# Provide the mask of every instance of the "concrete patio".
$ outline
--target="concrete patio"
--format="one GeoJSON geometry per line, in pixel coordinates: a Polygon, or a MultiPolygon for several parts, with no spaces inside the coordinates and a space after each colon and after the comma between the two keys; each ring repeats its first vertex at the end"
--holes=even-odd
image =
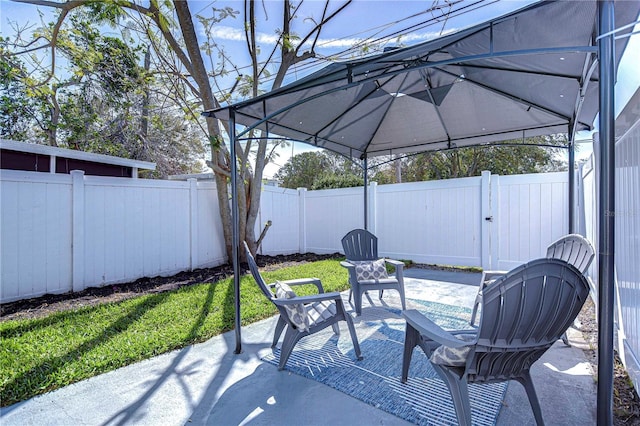
{"type": "MultiPolygon", "coordinates": [[[[261,353],[269,349],[275,323],[275,317],[242,328],[243,352],[234,356],[235,340],[233,332],[218,336],[206,342],[166,354],[95,377],[0,410],[1,425],[113,425],[117,424],[166,425],[200,424],[221,425],[251,424],[256,425],[341,425],[366,424],[397,425],[409,423],[322,384],[285,371],[277,371],[276,367],[261,360],[261,353]]],[[[585,344],[577,330],[568,330],[572,348],[557,342],[533,368],[532,374],[547,425],[588,425],[596,423],[596,385],[589,365],[580,347],[585,344]]],[[[460,306],[472,306],[480,278],[479,274],[411,268],[406,271],[406,297],[460,306]]],[[[513,381],[509,385],[497,425],[529,425],[535,423],[524,389],[513,381]]],[[[394,291],[387,291],[383,303],[376,298],[365,299],[363,314],[365,318],[367,304],[394,303],[394,291]]]]}

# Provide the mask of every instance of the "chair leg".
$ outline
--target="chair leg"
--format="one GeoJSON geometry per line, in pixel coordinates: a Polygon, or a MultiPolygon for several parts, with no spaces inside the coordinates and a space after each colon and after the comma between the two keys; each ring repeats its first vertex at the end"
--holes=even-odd
{"type": "Polygon", "coordinates": [[[528,397],[536,422],[538,426],[543,426],[544,424],[541,409],[539,402],[531,376],[529,371],[526,371],[521,377],[517,379],[524,387],[528,397]]]}
{"type": "Polygon", "coordinates": [[[339,302],[340,306],[338,306],[338,310],[342,312],[342,315],[347,325],[353,345],[357,360],[362,360],[363,358],[355,330],[355,328],[351,316],[346,312],[343,303],[339,302]]]}
{"type": "Polygon", "coordinates": [[[402,374],[401,379],[401,383],[406,383],[408,377],[408,373],[411,360],[413,352],[413,350],[418,344],[420,337],[418,331],[414,329],[411,325],[407,323],[406,326],[404,347],[403,354],[402,374]]]}
{"type": "Polygon", "coordinates": [[[459,425],[464,426],[471,426],[471,413],[469,396],[468,391],[468,385],[466,376],[460,377],[447,368],[436,364],[432,364],[434,369],[445,382],[452,396],[455,410],[459,425]]]}
{"type": "Polygon", "coordinates": [[[482,294],[481,290],[480,290],[477,295],[475,300],[471,317],[470,322],[470,326],[474,326],[478,309],[482,299],[482,294]]]}
{"type": "Polygon", "coordinates": [[[402,282],[399,284],[398,291],[400,295],[402,310],[406,310],[405,295],[404,286],[402,282]]]}
{"type": "Polygon", "coordinates": [[[361,315],[362,307],[362,297],[363,291],[362,293],[358,287],[356,290],[355,288],[353,292],[354,296],[354,303],[355,307],[356,315],[359,316],[361,315]]]}
{"type": "Polygon", "coordinates": [[[272,348],[276,346],[283,330],[287,324],[285,320],[280,316],[279,315],[275,330],[274,335],[273,341],[271,346],[272,348]]]}
{"type": "Polygon", "coordinates": [[[336,335],[340,335],[340,331],[338,323],[334,323],[333,325],[332,323],[332,328],[334,332],[336,335]]]}
{"type": "MultiPolygon", "coordinates": [[[[582,326],[578,318],[576,318],[570,327],[573,328],[577,330],[581,330],[582,326]]],[[[561,337],[562,340],[565,345],[570,347],[571,345],[568,339],[567,332],[566,330],[561,337]]]]}
{"type": "Polygon", "coordinates": [[[300,333],[299,331],[289,327],[286,330],[281,349],[279,362],[278,366],[278,370],[283,370],[290,356],[295,345],[300,338],[307,335],[306,333],[300,333]]]}

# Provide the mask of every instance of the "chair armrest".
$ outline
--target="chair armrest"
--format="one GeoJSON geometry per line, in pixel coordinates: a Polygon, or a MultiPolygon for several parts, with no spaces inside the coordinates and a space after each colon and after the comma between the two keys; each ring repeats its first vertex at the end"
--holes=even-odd
{"type": "Polygon", "coordinates": [[[385,258],[385,262],[395,266],[396,267],[404,268],[404,262],[392,259],[385,258]]]}
{"type": "MultiPolygon", "coordinates": [[[[325,293],[320,279],[315,277],[311,278],[304,278],[288,280],[283,280],[279,282],[292,286],[311,284],[315,285],[317,288],[319,293],[325,293]]],[[[273,283],[268,285],[272,288],[275,288],[275,283],[273,283]]]]}
{"type": "Polygon", "coordinates": [[[392,259],[389,259],[385,258],[385,262],[395,267],[395,276],[398,281],[402,283],[403,283],[403,276],[404,262],[392,259]]]}
{"type": "Polygon", "coordinates": [[[348,261],[341,261],[340,264],[341,266],[346,268],[348,269],[352,268],[352,270],[356,266],[348,261]]]}
{"type": "Polygon", "coordinates": [[[272,301],[277,305],[283,306],[288,305],[301,304],[307,304],[324,301],[335,300],[341,299],[340,293],[336,292],[332,292],[330,293],[324,293],[315,295],[305,296],[298,296],[290,299],[280,298],[272,298],[272,301]]]}
{"type": "Polygon", "coordinates": [[[481,281],[481,289],[487,286],[490,282],[507,274],[510,271],[492,270],[485,270],[487,271],[483,271],[481,281]]]}
{"type": "MultiPolygon", "coordinates": [[[[450,347],[458,347],[469,346],[470,342],[465,342],[455,337],[455,335],[450,332],[443,329],[415,309],[402,311],[402,315],[405,317],[408,327],[409,325],[419,332],[421,335],[441,344],[450,347]]],[[[476,330],[469,330],[468,333],[476,333],[476,330]]]]}

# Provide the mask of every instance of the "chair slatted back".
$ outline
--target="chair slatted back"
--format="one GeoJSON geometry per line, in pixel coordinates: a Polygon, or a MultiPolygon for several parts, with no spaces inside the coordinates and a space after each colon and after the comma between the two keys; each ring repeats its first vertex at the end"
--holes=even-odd
{"type": "Polygon", "coordinates": [[[348,260],[359,261],[374,260],[378,260],[378,241],[377,237],[368,231],[363,229],[355,229],[346,234],[342,239],[342,244],[345,255],[348,260]]]}
{"type": "Polygon", "coordinates": [[[548,248],[546,257],[551,258],[561,259],[575,266],[580,272],[585,273],[590,265],[595,256],[595,251],[591,243],[579,234],[570,234],[552,243],[548,248]]]}
{"type": "Polygon", "coordinates": [[[250,251],[250,250],[246,242],[243,242],[245,249],[247,261],[252,275],[254,279],[260,288],[263,293],[267,298],[271,300],[274,296],[267,283],[265,282],[260,273],[256,262],[250,251]]]}
{"type": "Polygon", "coordinates": [[[493,283],[483,290],[482,311],[478,332],[478,341],[473,356],[469,357],[467,365],[470,382],[489,382],[517,376],[522,371],[529,368],[565,331],[577,316],[589,294],[589,285],[587,280],[579,270],[562,259],[536,259],[513,270],[493,283]]]}

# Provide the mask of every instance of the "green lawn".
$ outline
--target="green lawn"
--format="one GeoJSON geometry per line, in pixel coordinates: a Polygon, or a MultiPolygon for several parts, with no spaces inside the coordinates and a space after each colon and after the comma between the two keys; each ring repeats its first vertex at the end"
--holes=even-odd
{"type": "MultiPolygon", "coordinates": [[[[87,378],[157,355],[203,341],[232,329],[234,325],[233,279],[226,280],[185,287],[169,292],[137,297],[129,300],[54,314],[40,319],[7,321],[0,323],[0,335],[2,339],[0,350],[0,400],[3,407],[87,378]]],[[[302,277],[317,277],[321,279],[326,292],[348,289],[346,270],[339,265],[339,260],[324,260],[263,273],[264,278],[269,282],[302,277]]],[[[262,294],[250,275],[241,278],[241,313],[243,326],[276,314],[277,310],[262,294]]],[[[298,294],[315,294],[315,285],[295,289],[298,294]]]]}

